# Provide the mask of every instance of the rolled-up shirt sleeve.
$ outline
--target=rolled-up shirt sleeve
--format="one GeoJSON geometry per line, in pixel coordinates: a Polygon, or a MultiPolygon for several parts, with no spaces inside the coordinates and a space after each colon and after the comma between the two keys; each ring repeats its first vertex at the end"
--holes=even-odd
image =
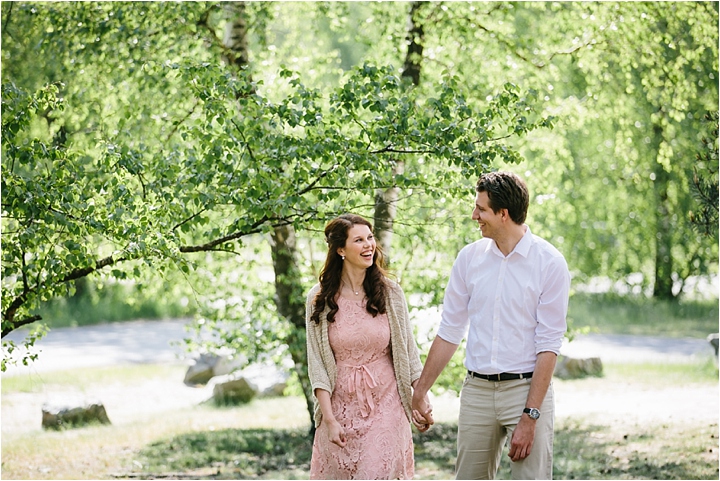
{"type": "Polygon", "coordinates": [[[545,352],[552,352],[559,354],[564,335],[567,329],[567,324],[566,320],[568,308],[568,301],[570,285],[570,276],[565,259],[561,255],[552,258],[543,272],[544,276],[542,289],[537,308],[537,327],[535,333],[535,345],[536,353],[545,352]]]}
{"type": "Polygon", "coordinates": [[[466,279],[469,250],[468,246],[459,253],[453,266],[445,293],[444,299],[442,316],[440,325],[437,335],[444,340],[453,344],[460,344],[467,333],[469,324],[468,307],[470,296],[467,288],[466,279]]]}

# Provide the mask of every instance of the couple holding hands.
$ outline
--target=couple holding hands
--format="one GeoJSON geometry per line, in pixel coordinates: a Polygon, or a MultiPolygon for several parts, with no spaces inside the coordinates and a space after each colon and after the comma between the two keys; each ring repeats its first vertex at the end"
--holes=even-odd
{"type": "Polygon", "coordinates": [[[414,337],[404,293],[398,284],[387,277],[383,255],[374,239],[370,222],[359,216],[346,214],[330,221],[324,230],[329,251],[318,282],[308,294],[306,310],[309,375],[315,397],[315,432],[310,479],[413,479],[414,463],[411,422],[423,433],[434,423],[427,393],[467,335],[465,363],[467,370],[462,389],[458,425],[456,479],[494,479],[507,438],[514,479],[552,479],[554,404],[551,379],[566,327],[570,277],[564,256],[548,242],[533,234],[524,222],[530,201],[527,186],[517,175],[506,172],[484,173],[478,181],[472,219],[478,223],[483,238],[464,247],[455,260],[445,293],[441,322],[423,368],[414,337]]]}

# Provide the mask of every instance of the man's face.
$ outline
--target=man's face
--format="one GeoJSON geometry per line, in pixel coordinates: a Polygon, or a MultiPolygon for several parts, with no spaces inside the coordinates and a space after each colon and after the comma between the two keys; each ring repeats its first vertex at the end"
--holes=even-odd
{"type": "Polygon", "coordinates": [[[489,205],[489,198],[487,192],[478,192],[475,201],[475,206],[472,215],[472,219],[478,222],[483,237],[490,238],[494,238],[494,237],[502,227],[502,209],[497,213],[493,212],[489,205]]]}

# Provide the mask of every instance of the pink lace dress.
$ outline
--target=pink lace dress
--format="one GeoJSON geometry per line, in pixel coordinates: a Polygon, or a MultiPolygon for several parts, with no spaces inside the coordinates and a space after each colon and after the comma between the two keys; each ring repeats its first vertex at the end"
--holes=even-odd
{"type": "Polygon", "coordinates": [[[335,389],[331,396],[332,408],[335,418],[344,428],[347,438],[347,444],[343,449],[331,442],[328,437],[326,423],[321,423],[316,432],[312,452],[310,479],[412,479],[414,475],[414,464],[411,426],[403,408],[398,391],[390,349],[390,329],[387,316],[383,314],[373,318],[365,309],[364,302],[358,302],[339,297],[338,302],[339,310],[335,317],[335,322],[329,324],[328,335],[338,368],[335,389]]]}

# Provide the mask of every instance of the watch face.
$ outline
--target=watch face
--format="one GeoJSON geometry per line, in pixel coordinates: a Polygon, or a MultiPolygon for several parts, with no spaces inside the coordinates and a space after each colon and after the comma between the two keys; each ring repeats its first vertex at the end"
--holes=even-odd
{"type": "Polygon", "coordinates": [[[530,408],[528,412],[529,417],[536,420],[540,417],[540,412],[538,409],[534,408],[530,408]]]}

